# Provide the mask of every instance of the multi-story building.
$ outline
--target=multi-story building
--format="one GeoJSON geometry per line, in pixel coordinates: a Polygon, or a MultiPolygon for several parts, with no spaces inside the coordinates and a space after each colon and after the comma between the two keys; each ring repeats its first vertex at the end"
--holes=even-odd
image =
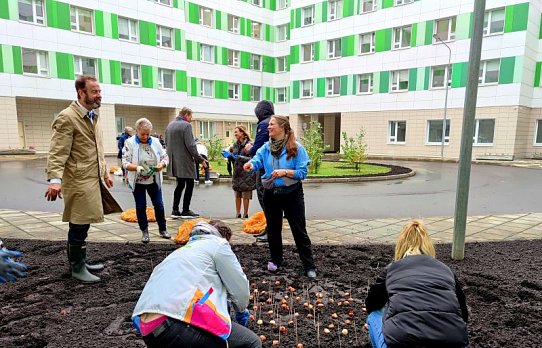
{"type": "MultiPolygon", "coordinates": [[[[103,104],[100,111],[108,153],[116,152],[115,136],[139,117],[149,117],[157,133],[162,133],[181,107],[187,105],[194,110],[195,134],[205,138],[215,135],[231,143],[235,125],[244,124],[253,130],[256,120],[252,112],[257,101],[267,98],[275,103],[277,114],[288,115],[298,135],[315,119],[322,124],[329,151],[339,151],[342,132],[352,136],[364,129],[369,155],[397,157],[439,157],[444,133],[444,157],[458,158],[475,0],[131,0],[2,0],[0,4],[0,117],[3,125],[0,138],[0,148],[31,148],[47,152],[51,132],[50,125],[56,114],[76,96],[73,81],[78,74],[95,74],[102,84],[103,104]],[[445,95],[448,90],[447,123],[443,133],[445,95]]],[[[527,157],[540,154],[542,147],[542,55],[541,2],[536,0],[487,0],[474,141],[474,158],[485,154],[527,157]]]]}

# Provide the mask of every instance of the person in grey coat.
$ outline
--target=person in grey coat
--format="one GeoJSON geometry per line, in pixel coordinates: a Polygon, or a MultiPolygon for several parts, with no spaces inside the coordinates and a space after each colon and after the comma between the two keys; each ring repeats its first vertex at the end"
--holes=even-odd
{"type": "Polygon", "coordinates": [[[174,194],[173,207],[171,217],[187,219],[199,217],[199,215],[190,210],[190,206],[194,185],[194,180],[196,176],[194,161],[198,162],[205,168],[207,165],[203,158],[198,153],[191,125],[192,115],[192,110],[187,107],[183,107],[176,118],[167,127],[165,133],[165,141],[167,148],[167,154],[170,161],[167,170],[167,176],[176,177],[177,185],[174,194]],[[182,193],[186,186],[186,189],[183,200],[182,212],[178,211],[182,193]]]}

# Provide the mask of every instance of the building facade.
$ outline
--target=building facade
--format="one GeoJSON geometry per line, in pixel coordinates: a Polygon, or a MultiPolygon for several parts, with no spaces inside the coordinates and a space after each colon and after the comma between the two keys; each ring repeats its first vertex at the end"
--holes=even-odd
{"type": "MultiPolygon", "coordinates": [[[[288,115],[298,135],[314,120],[321,122],[328,151],[339,152],[343,132],[352,137],[363,129],[370,155],[389,157],[435,157],[458,158],[473,17],[474,0],[139,0],[2,0],[0,4],[0,118],[3,124],[0,149],[31,148],[39,152],[47,152],[54,116],[75,98],[74,79],[82,73],[95,74],[101,82],[103,93],[101,113],[107,153],[116,153],[116,137],[126,125],[133,125],[138,117],[148,117],[153,123],[155,133],[162,134],[166,126],[185,104],[194,110],[194,131],[199,137],[208,138],[215,135],[231,143],[235,126],[241,124],[253,129],[256,121],[253,111],[258,100],[266,99],[274,102],[277,114],[288,115]],[[445,132],[443,119],[446,92],[448,91],[445,132]]],[[[542,61],[541,2],[536,0],[487,0],[474,139],[473,158],[488,156],[542,157],[542,86],[540,80],[542,61]]]]}

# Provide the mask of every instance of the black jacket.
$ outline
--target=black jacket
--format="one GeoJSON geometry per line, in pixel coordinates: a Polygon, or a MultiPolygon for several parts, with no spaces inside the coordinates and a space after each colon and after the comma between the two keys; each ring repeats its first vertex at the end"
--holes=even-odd
{"type": "Polygon", "coordinates": [[[269,136],[268,127],[270,119],[274,114],[274,107],[271,102],[266,100],[261,100],[257,105],[255,109],[255,114],[258,119],[257,129],[254,143],[248,156],[253,157],[257,151],[263,144],[269,140],[269,136]]]}
{"type": "Polygon", "coordinates": [[[255,189],[256,181],[256,177],[255,173],[246,172],[243,168],[243,165],[250,160],[250,157],[244,155],[244,148],[248,141],[246,140],[241,144],[236,141],[232,147],[232,153],[237,156],[234,162],[234,166],[232,178],[232,187],[234,191],[240,192],[244,192],[251,191],[255,189]]]}
{"type": "Polygon", "coordinates": [[[119,138],[118,141],[118,151],[117,158],[121,159],[122,157],[122,149],[123,151],[125,141],[129,138],[130,138],[130,135],[127,133],[123,132],[119,138]]]}
{"type": "Polygon", "coordinates": [[[466,347],[468,343],[467,327],[468,315],[464,294],[457,279],[451,270],[441,262],[428,255],[407,256],[409,257],[390,263],[378,277],[376,282],[369,290],[366,302],[367,313],[384,308],[383,321],[383,333],[386,344],[390,347],[466,347]]]}

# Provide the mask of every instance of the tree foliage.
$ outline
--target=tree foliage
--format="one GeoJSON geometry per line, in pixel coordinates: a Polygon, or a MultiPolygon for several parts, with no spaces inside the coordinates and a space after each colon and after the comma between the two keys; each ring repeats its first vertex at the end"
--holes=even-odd
{"type": "Polygon", "coordinates": [[[213,135],[213,137],[208,139],[204,139],[204,143],[207,148],[208,152],[209,160],[213,161],[220,157],[223,149],[223,139],[218,137],[217,135],[213,135]]]}
{"type": "Polygon", "coordinates": [[[360,130],[355,137],[348,137],[347,132],[342,132],[343,142],[341,148],[343,152],[343,156],[346,161],[350,164],[355,166],[358,171],[362,167],[358,165],[366,161],[366,154],[367,146],[364,141],[365,133],[363,129],[360,130]]]}
{"type": "Polygon", "coordinates": [[[324,144],[321,124],[316,120],[311,121],[309,126],[303,133],[301,140],[307,152],[310,159],[309,172],[314,174],[318,173],[318,170],[322,162],[322,158],[325,150],[328,146],[324,144]]]}

